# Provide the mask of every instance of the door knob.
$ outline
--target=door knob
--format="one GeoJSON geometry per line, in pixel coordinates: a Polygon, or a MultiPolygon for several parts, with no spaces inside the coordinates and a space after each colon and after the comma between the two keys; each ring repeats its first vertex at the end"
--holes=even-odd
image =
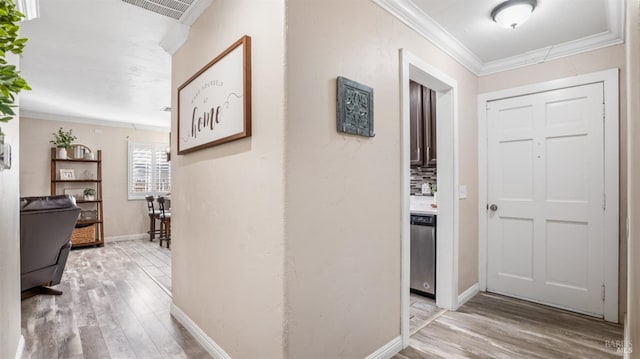
{"type": "Polygon", "coordinates": [[[490,210],[494,212],[498,210],[498,206],[495,204],[491,204],[489,208],[490,210]]]}

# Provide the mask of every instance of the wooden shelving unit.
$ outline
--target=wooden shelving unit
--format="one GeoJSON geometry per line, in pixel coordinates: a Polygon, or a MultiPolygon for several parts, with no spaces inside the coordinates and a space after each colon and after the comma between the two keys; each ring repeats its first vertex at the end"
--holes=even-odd
{"type": "Polygon", "coordinates": [[[104,246],[104,232],[102,190],[102,161],[101,150],[98,150],[96,159],[91,160],[85,159],[60,159],[56,158],[56,148],[51,148],[51,195],[55,195],[64,194],[65,189],[70,189],[67,184],[86,184],[85,188],[93,188],[96,192],[93,200],[86,200],[77,197],[76,202],[82,209],[81,215],[76,224],[76,228],[72,237],[72,248],[91,246],[104,246]],[[69,179],[60,179],[60,169],[89,170],[96,170],[95,178],[69,179]],[[96,219],[87,219],[82,217],[82,214],[96,210],[96,219]],[[90,231],[90,226],[93,226],[94,237],[87,240],[86,236],[90,231]],[[64,168],[65,164],[73,168],[64,168]]]}

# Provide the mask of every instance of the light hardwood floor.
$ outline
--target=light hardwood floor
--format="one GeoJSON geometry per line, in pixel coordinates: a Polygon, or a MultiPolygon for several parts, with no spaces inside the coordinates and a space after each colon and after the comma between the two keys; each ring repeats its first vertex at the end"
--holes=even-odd
{"type": "Polygon", "coordinates": [[[113,244],[125,251],[129,257],[139,265],[150,275],[170,292],[172,288],[171,283],[171,251],[164,246],[160,246],[157,239],[150,241],[147,239],[140,239],[136,240],[120,241],[113,244]]]}
{"type": "Polygon", "coordinates": [[[434,299],[413,293],[410,293],[410,331],[411,335],[415,334],[418,331],[423,328],[440,315],[447,311],[437,307],[434,299]]]}
{"type": "Polygon", "coordinates": [[[539,358],[543,359],[560,358],[612,358],[623,357],[609,341],[621,341],[623,337],[623,327],[603,321],[537,304],[492,294],[480,293],[455,312],[448,311],[411,337],[410,346],[393,358],[398,359],[447,358],[539,358]]]}
{"type": "Polygon", "coordinates": [[[61,283],[56,288],[65,292],[60,296],[35,296],[22,302],[22,330],[25,340],[24,358],[205,358],[211,358],[208,354],[182,326],[169,313],[171,297],[128,256],[113,244],[107,243],[104,248],[85,248],[71,251],[61,283]]]}

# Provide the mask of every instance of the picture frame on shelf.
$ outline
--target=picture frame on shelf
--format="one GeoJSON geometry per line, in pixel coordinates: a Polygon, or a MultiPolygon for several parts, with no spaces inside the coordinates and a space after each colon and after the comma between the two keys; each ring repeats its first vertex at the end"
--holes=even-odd
{"type": "Polygon", "coordinates": [[[63,193],[66,195],[69,195],[75,198],[76,201],[80,201],[84,199],[84,188],[65,188],[63,193]]]}
{"type": "Polygon", "coordinates": [[[59,171],[61,180],[75,180],[75,173],[74,169],[60,169],[59,171]]]}

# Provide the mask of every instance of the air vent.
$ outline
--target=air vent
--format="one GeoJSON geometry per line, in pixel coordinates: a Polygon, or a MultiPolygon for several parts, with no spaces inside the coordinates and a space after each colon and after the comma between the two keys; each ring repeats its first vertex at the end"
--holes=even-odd
{"type": "Polygon", "coordinates": [[[123,2],[134,5],[152,12],[178,20],[179,20],[192,3],[195,0],[122,0],[123,2]]]}

